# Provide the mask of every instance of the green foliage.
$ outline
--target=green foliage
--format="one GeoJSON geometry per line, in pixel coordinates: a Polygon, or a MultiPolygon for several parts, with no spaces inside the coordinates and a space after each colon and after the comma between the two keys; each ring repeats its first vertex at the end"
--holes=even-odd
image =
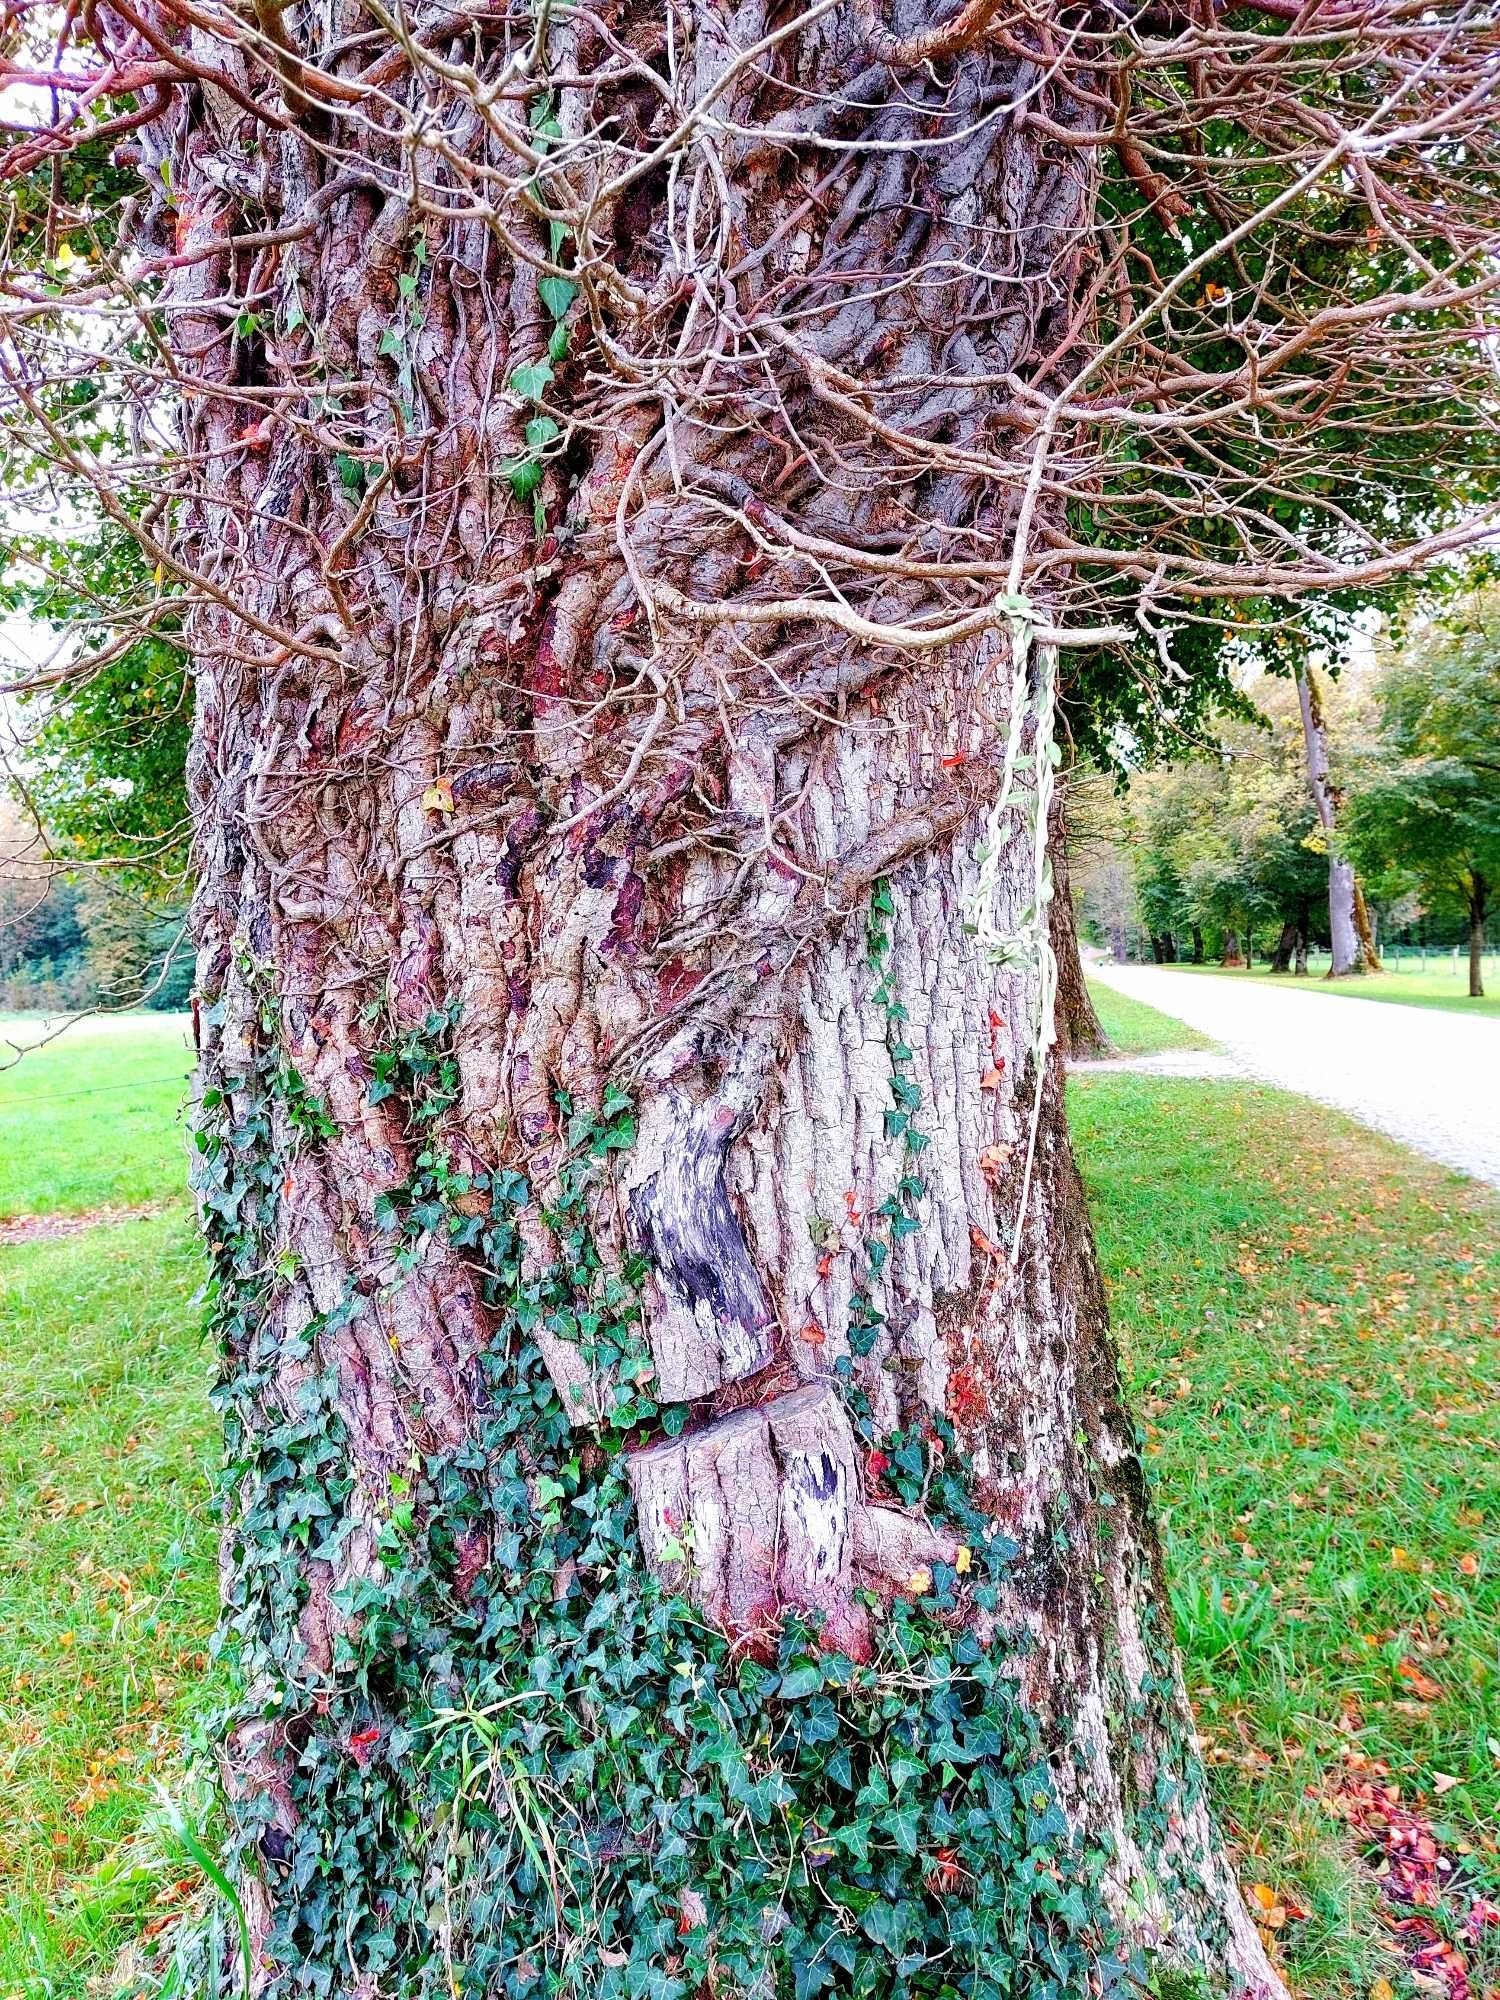
{"type": "MultiPolygon", "coordinates": [[[[1171,1517],[1170,1572],[1181,1604],[1196,1574],[1232,1596],[1271,1590],[1277,1614],[1265,1637],[1210,1661],[1188,1621],[1188,1667],[1209,1737],[1214,1800],[1245,1847],[1243,1871],[1293,1895],[1311,1914],[1281,1934],[1307,2000],[1342,2000],[1392,1972],[1364,1874],[1316,1799],[1348,1738],[1422,1792],[1433,1769],[1464,1780],[1440,1802],[1439,1831],[1479,1843],[1496,1815],[1492,1651],[1497,1579],[1483,1523],[1484,1415],[1495,1399],[1493,1350],[1473,1334],[1500,1294],[1500,1218],[1492,1198],[1339,1119],[1309,1128],[1302,1105],[1271,1091],[1101,1074],[1072,1084],[1074,1119],[1135,1400],[1147,1425],[1147,1462],[1171,1517]],[[1394,1669],[1405,1647],[1436,1647],[1441,1701],[1412,1702],[1394,1669]],[[1318,1184],[1341,1228],[1306,1230],[1305,1187],[1318,1184]],[[1417,1567],[1397,1567],[1390,1546],[1399,1537],[1417,1567]],[[1436,1587],[1448,1609],[1433,1627],[1436,1587]]],[[[18,1793],[0,1921],[0,1973],[6,1992],[80,2000],[131,1932],[177,1902],[154,1900],[190,1870],[151,1807],[136,1758],[158,1755],[154,1702],[182,1715],[201,1699],[196,1650],[213,1617],[213,1536],[192,1491],[192,1466],[209,1452],[202,1349],[187,1302],[198,1273],[181,1260],[175,1221],[5,1251],[4,1359],[19,1417],[0,1431],[8,1521],[27,1551],[12,1562],[5,1657],[7,1768],[18,1793]],[[140,1618],[72,1597],[80,1549],[134,1580],[140,1618]],[[113,1787],[79,1815],[71,1807],[97,1759],[113,1787]],[[79,1675],[80,1698],[55,1716],[57,1672],[79,1675]],[[162,1566],[181,1582],[164,1595],[146,1573],[162,1566]]],[[[534,1782],[497,1785],[483,1737],[492,1720],[446,1694],[412,1755],[471,1773],[468,1802],[538,1798],[534,1782]]],[[[135,1061],[150,1070],[159,1025],[139,1016],[79,1049],[65,1081],[81,1102],[135,1061]]],[[[172,1101],[125,1096],[111,1144],[157,1160],[158,1187],[176,1170],[172,1101]]],[[[33,1143],[89,1151],[87,1135],[54,1127],[70,1106],[48,1095],[27,1117],[33,1143]]],[[[542,1856],[576,1838],[575,1823],[544,1793],[542,1814],[524,1821],[542,1856]]],[[[472,1881],[473,1841],[459,1832],[450,1882],[460,1900],[472,1881]]],[[[235,1919],[224,1912],[225,1980],[239,1980],[235,1919]]],[[[563,1522],[580,1518],[564,1496],[540,1499],[563,1522]]],[[[72,1037],[14,1071],[70,1055],[72,1037]]],[[[703,1638],[687,1625],[684,1661],[703,1638]]],[[[760,1711],[776,1716],[784,1685],[760,1711]]]]}
{"type": "Polygon", "coordinates": [[[1387,887],[1411,884],[1438,910],[1457,908],[1482,919],[1493,887],[1500,882],[1500,603],[1490,596],[1470,602],[1465,617],[1433,625],[1405,651],[1385,660],[1375,688],[1379,717],[1377,738],[1357,769],[1346,816],[1345,841],[1361,867],[1387,887]]]}
{"type": "Polygon", "coordinates": [[[1142,919],[1151,935],[1246,928],[1280,922],[1326,902],[1328,853],[1306,783],[1300,722],[1284,701],[1273,702],[1270,716],[1257,712],[1256,724],[1227,728],[1219,755],[1137,775],[1129,793],[1134,832],[1131,856],[1142,919]]]}
{"type": "MultiPolygon", "coordinates": [[[[1281,355],[1276,378],[1291,417],[1267,401],[1252,422],[1164,427],[1149,372],[1137,381],[1135,406],[1123,409],[1098,496],[1070,508],[1070,526],[1081,542],[1118,554],[1092,571],[1101,611],[1131,625],[1140,600],[1139,551],[1253,573],[1256,560],[1283,561],[1292,545],[1347,562],[1359,535],[1368,551],[1437,532],[1496,496],[1496,455],[1473,444],[1490,426],[1489,389],[1481,375],[1430,367],[1348,374],[1338,344],[1301,340],[1309,315],[1336,298],[1353,310],[1388,293],[1412,292],[1422,281],[1404,246],[1371,225],[1371,214],[1354,185],[1340,192],[1323,183],[1207,261],[1160,324],[1173,365],[1229,386],[1245,361],[1244,325],[1274,350],[1276,328],[1298,352],[1281,355]],[[1303,398],[1314,399],[1324,418],[1308,428],[1303,398]]],[[[1079,753],[1103,767],[1155,762],[1228,722],[1254,719],[1235,678],[1250,658],[1286,676],[1318,646],[1341,658],[1352,622],[1371,606],[1399,622],[1452,589],[1452,578],[1438,574],[1328,589],[1295,602],[1236,590],[1222,598],[1154,591],[1149,611],[1154,639],[1069,660],[1064,714],[1079,753]],[[1178,671],[1162,675],[1158,638],[1178,671]]],[[[1153,151],[1152,166],[1182,214],[1170,228],[1114,154],[1104,157],[1100,213],[1128,219],[1131,248],[1121,284],[1101,307],[1100,336],[1115,333],[1230,230],[1280,198],[1301,167],[1290,155],[1277,159],[1229,117],[1195,118],[1190,142],[1173,161],[1153,151]]],[[[1487,182],[1489,166],[1457,149],[1443,165],[1459,205],[1465,181],[1487,182]]],[[[1463,329],[1464,306],[1419,315],[1425,340],[1463,329]]],[[[1366,84],[1350,78],[1342,106],[1352,121],[1374,108],[1366,84]]],[[[1462,256],[1449,241],[1431,244],[1432,263],[1462,281],[1462,256]]],[[[1289,95],[1314,82],[1293,57],[1283,81],[1289,95]]]]}
{"type": "MultiPolygon", "coordinates": [[[[575,281],[555,273],[543,277],[537,282],[538,299],[552,320],[544,358],[518,367],[510,376],[509,389],[524,402],[537,406],[537,413],[527,419],[522,429],[527,450],[503,462],[501,470],[518,501],[532,501],[535,528],[539,537],[546,529],[545,505],[540,490],[546,467],[548,450],[562,435],[560,424],[539,405],[568,354],[571,340],[566,320],[579,289],[575,281]]],[[[533,147],[544,156],[562,136],[549,90],[532,107],[530,123],[533,147]]],[[[548,224],[548,250],[554,263],[566,252],[572,233],[556,219],[548,224]]],[[[539,188],[533,183],[531,193],[539,198],[539,188]]]]}
{"type": "Polygon", "coordinates": [[[132,643],[121,645],[122,630],[159,592],[134,538],[113,523],[96,522],[91,530],[63,542],[35,542],[25,563],[14,545],[0,601],[78,640],[81,665],[62,691],[28,698],[34,727],[27,773],[31,802],[55,839],[81,855],[117,859],[147,889],[180,888],[188,830],[184,764],[191,716],[184,654],[177,643],[177,617],[165,611],[132,643]]]}
{"type": "MultiPolygon", "coordinates": [[[[358,1319],[357,1295],[267,1348],[276,1273],[267,1255],[290,1150],[321,1142],[305,1111],[290,1138],[268,1000],[257,1067],[205,1091],[195,1179],[211,1220],[214,1319],[223,1355],[231,1577],[220,1643],[243,1694],[213,1730],[269,1729],[277,1781],[228,1806],[230,1875],[259,1875],[270,1895],[273,1996],[316,1994],[334,1962],[415,1993],[683,2000],[712,1979],[735,1991],[1061,2000],[1091,1978],[1113,1995],[1146,1968],[1122,1963],[1103,1930],[1094,1882],[1104,1857],[1076,1851],[1002,1646],[983,1646],[958,1619],[957,1574],[938,1566],[929,1595],[881,1610],[879,1653],[865,1664],[826,1650],[795,1620],[765,1649],[735,1644],[654,1583],[640,1558],[623,1450],[680,1427],[682,1413],[657,1407],[640,1323],[640,1262],[606,1263],[589,1225],[613,1156],[635,1138],[629,1098],[610,1091],[597,1113],[559,1104],[570,1153],[546,1204],[514,1170],[455,1172],[436,1133],[451,1092],[450,1015],[435,1016],[383,1054],[370,1090],[398,1100],[420,1145],[412,1179],[383,1204],[382,1217],[407,1264],[438,1234],[475,1264],[499,1329],[482,1361],[484,1420],[471,1444],[392,1466],[385,1494],[359,1489],[321,1338],[358,1319]],[[342,1622],[329,1675],[309,1663],[300,1631],[312,1567],[373,1530],[379,1556],[335,1595],[342,1622]],[[541,1327],[580,1345],[613,1394],[603,1427],[582,1441],[562,1408],[534,1341],[541,1327]],[[543,1223],[557,1260],[539,1271],[522,1249],[543,1223]]],[[[866,1449],[882,1449],[890,1479],[972,1547],[974,1601],[990,1609],[1013,1549],[973,1512],[945,1427],[879,1438],[844,1365],[841,1378],[866,1449]]],[[[186,1983],[230,1976],[235,1928],[223,1909],[192,1946],[219,1968],[182,1966],[186,1983]]],[[[909,1222],[919,1183],[903,1180],[888,1217],[892,1235],[909,1222]]],[[[910,1152],[914,1103],[894,1090],[910,1152]]],[[[886,951],[877,894],[871,962],[886,951]]],[[[893,1039],[893,1089],[911,1056],[893,1039]]],[[[883,982],[893,1038],[900,1010],[883,982]]]]}

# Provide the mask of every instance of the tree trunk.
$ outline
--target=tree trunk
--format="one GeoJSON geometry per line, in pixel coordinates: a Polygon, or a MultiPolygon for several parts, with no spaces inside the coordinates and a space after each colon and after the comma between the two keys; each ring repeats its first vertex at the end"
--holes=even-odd
{"type": "Polygon", "coordinates": [[[1296,922],[1296,933],[1294,977],[1307,977],[1310,923],[1310,908],[1305,900],[1300,904],[1296,922]]]}
{"type": "Polygon", "coordinates": [[[1201,929],[1198,925],[1193,925],[1191,935],[1192,945],[1191,962],[1196,965],[1202,965],[1205,961],[1205,951],[1203,935],[1201,929]]]}
{"type": "MultiPolygon", "coordinates": [[[[507,239],[434,196],[420,212],[396,194],[418,170],[373,119],[346,127],[352,166],[336,174],[291,122],[244,218],[238,116],[211,84],[155,136],[141,246],[177,245],[163,318],[183,364],[214,379],[181,410],[186,455],[206,484],[183,505],[183,548],[236,602],[193,605],[198,969],[204,1031],[197,1187],[213,1254],[230,1469],[223,1551],[226,1632],[245,1690],[222,1732],[233,1870],[261,1994],[775,1991],[1027,1992],[1041,1967],[1069,1994],[1181,1967],[1237,1992],[1279,1992],[1207,1811],[1141,1467],[1120,1392],[1050,1034],[1046,945],[986,955],[967,920],[1026,941],[1038,914],[1049,655],[1013,655],[1005,620],[940,654],[854,639],[816,615],[756,615],[820,588],[803,543],[879,550],[896,520],[934,560],[975,533],[1008,547],[1015,508],[889,440],[923,430],[927,376],[951,362],[944,425],[976,439],[1022,360],[1067,372],[1099,152],[986,117],[951,155],[903,142],[1025,89],[1049,119],[1094,131],[1106,101],[1008,53],[872,68],[858,9],[825,13],[762,62],[734,64],[766,18],[698,4],[675,10],[680,86],[711,97],[726,173],[628,175],[589,218],[618,275],[581,310],[535,267],[572,253],[536,204],[580,212],[571,182],[506,209],[507,239]],[[285,230],[297,251],[259,262],[260,332],[223,314],[237,234],[285,230]],[[852,143],[840,153],[756,140],[784,88],[852,143]],[[699,302],[728,295],[757,323],[754,341],[716,345],[699,302]],[[1013,721],[1033,787],[994,820],[1013,721]],[[849,377],[880,377],[880,429],[860,428],[849,377]],[[534,429],[543,351],[566,434],[534,429]],[[252,438],[233,389],[283,397],[252,438]],[[1000,311],[985,266],[1013,272],[1000,311]]],[[[659,28],[562,11],[521,25],[559,82],[436,111],[450,71],[426,71],[433,188],[555,126],[667,145],[679,113],[658,91],[659,28]]],[[[405,29],[462,73],[502,19],[416,12],[405,29]]],[[[858,574],[863,613],[885,628],[927,602],[907,575],[858,574]]],[[[354,60],[398,90],[409,52],[369,28],[354,60]]]]}
{"type": "Polygon", "coordinates": [[[1484,998],[1483,972],[1484,936],[1487,911],[1488,883],[1476,870],[1472,875],[1468,900],[1469,928],[1469,997],[1484,998]]]}
{"type": "Polygon", "coordinates": [[[1053,893],[1050,908],[1050,938],[1056,965],[1055,1035],[1059,1055],[1065,1060],[1090,1060],[1109,1054],[1112,1047],[1101,1026],[1091,1000],[1079,951],[1067,849],[1066,783],[1059,783],[1053,797],[1048,836],[1052,869],[1053,893]]]}
{"type": "Polygon", "coordinates": [[[1226,929],[1223,940],[1221,963],[1225,968],[1241,968],[1245,963],[1241,948],[1239,932],[1234,929],[1226,929]]]}
{"type": "Polygon", "coordinates": [[[1314,806],[1328,842],[1329,906],[1331,949],[1330,978],[1380,970],[1363,895],[1352,863],[1338,854],[1334,843],[1339,795],[1330,775],[1326,725],[1317,688],[1310,668],[1298,671],[1297,682],[1309,786],[1314,806]]]}
{"type": "Polygon", "coordinates": [[[1294,918],[1288,918],[1283,924],[1271,956],[1270,971],[1274,973],[1286,973],[1291,966],[1299,934],[1297,922],[1294,918]]]}
{"type": "Polygon", "coordinates": [[[1362,887],[1356,874],[1353,881],[1353,922],[1358,939],[1362,964],[1365,971],[1375,972],[1382,969],[1375,938],[1374,930],[1362,887]]]}

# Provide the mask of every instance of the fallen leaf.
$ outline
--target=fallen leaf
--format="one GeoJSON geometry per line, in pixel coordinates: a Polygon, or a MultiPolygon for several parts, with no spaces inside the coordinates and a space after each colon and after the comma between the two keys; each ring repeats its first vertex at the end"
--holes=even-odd
{"type": "Polygon", "coordinates": [[[1404,1658],[1398,1663],[1397,1674],[1418,1698],[1425,1701],[1434,1701],[1442,1698],[1444,1691],[1440,1684],[1409,1658],[1404,1658]]]}
{"type": "Polygon", "coordinates": [[[439,777],[422,795],[422,805],[424,810],[451,813],[455,807],[451,779],[445,775],[439,777]]]}
{"type": "Polygon", "coordinates": [[[809,1344],[820,1346],[826,1342],[826,1332],[814,1318],[809,1318],[804,1324],[800,1331],[800,1338],[809,1344]]]}
{"type": "Polygon", "coordinates": [[[932,1588],[932,1577],[929,1569],[923,1568],[914,1571],[908,1579],[907,1587],[912,1595],[921,1595],[930,1592],[932,1588]]]}
{"type": "Polygon", "coordinates": [[[1433,1789],[1436,1794],[1442,1795],[1458,1787],[1462,1782],[1461,1778],[1442,1772],[1433,1772],[1433,1789]]]}
{"type": "Polygon", "coordinates": [[[957,1574],[962,1575],[969,1573],[972,1567],[972,1551],[968,1546],[958,1548],[954,1566],[957,1574]]]}
{"type": "Polygon", "coordinates": [[[1390,1982],[1382,1976],[1374,1981],[1369,1990],[1368,2000],[1395,2000],[1394,1990],[1390,1982]]]}
{"type": "Polygon", "coordinates": [[[1000,1058],[986,1070],[980,1081],[980,1088],[986,1090],[994,1090],[999,1088],[1003,1079],[1004,1058],[1000,1058]]]}
{"type": "Polygon", "coordinates": [[[679,1903],[680,1913],[678,1923],[679,1934],[686,1935],[695,1930],[704,1928],[707,1923],[707,1907],[701,1893],[686,1887],[681,1893],[679,1903]]]}
{"type": "Polygon", "coordinates": [[[1473,1576],[1477,1574],[1479,1567],[1478,1557],[1474,1553],[1470,1552],[1459,1557],[1457,1566],[1461,1573],[1467,1576],[1473,1576]]]}

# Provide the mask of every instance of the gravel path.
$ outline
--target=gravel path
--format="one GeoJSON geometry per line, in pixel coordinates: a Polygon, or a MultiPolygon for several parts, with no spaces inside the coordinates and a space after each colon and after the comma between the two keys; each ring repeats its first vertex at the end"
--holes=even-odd
{"type": "Polygon", "coordinates": [[[1424,1154],[1500,1187],[1500,1021],[1257,983],[1179,973],[1169,969],[1091,964],[1089,976],[1189,1024],[1218,1042],[1242,1073],[1271,1082],[1338,1108],[1424,1154]]]}

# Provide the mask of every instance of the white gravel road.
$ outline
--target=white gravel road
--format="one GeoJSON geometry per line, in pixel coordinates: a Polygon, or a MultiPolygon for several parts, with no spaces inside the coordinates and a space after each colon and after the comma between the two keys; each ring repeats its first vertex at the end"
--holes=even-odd
{"type": "Polygon", "coordinates": [[[1242,980],[1178,973],[1170,969],[1090,964],[1089,976],[1187,1023],[1220,1044],[1241,1072],[1330,1104],[1434,1159],[1500,1187],[1500,1021],[1242,980]]]}

